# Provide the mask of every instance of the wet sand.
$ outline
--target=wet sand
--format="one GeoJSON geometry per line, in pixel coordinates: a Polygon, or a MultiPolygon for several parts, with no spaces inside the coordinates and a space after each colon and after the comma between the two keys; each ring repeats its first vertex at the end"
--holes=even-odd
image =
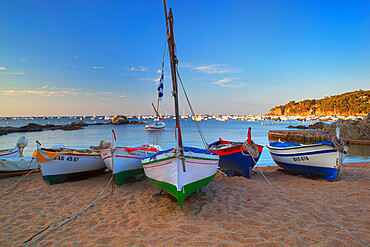
{"type": "MultiPolygon", "coordinates": [[[[137,181],[133,180],[119,187],[110,186],[97,203],[75,219],[47,235],[32,246],[205,246],[365,246],[360,241],[355,239],[351,233],[370,244],[370,222],[369,218],[370,200],[369,192],[370,186],[370,162],[344,164],[339,178],[333,182],[294,175],[284,173],[275,166],[260,168],[268,179],[282,194],[296,203],[308,209],[322,218],[351,232],[336,228],[318,219],[311,214],[292,204],[275,192],[263,177],[258,169],[251,179],[240,177],[225,177],[220,174],[208,185],[204,189],[205,195],[192,194],[184,202],[184,211],[180,210],[176,201],[169,197],[153,197],[158,190],[144,178],[137,181]]],[[[109,173],[83,180],[53,185],[45,185],[39,173],[25,178],[14,191],[0,198],[0,246],[25,246],[40,235],[25,243],[24,242],[44,229],[49,230],[78,213],[95,200],[106,186],[111,176],[109,173]]],[[[21,177],[0,178],[0,192],[14,184],[21,177]]]]}

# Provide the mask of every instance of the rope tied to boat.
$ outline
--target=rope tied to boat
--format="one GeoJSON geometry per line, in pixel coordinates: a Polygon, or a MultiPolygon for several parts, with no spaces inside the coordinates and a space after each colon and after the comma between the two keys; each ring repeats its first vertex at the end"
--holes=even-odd
{"type": "Polygon", "coordinates": [[[338,136],[334,136],[332,139],[333,144],[336,150],[340,152],[343,152],[344,151],[344,147],[345,145],[344,141],[338,138],[336,137],[338,136]]]}
{"type": "Polygon", "coordinates": [[[173,149],[168,151],[164,153],[167,157],[173,157],[173,156],[177,158],[177,159],[184,160],[185,160],[185,157],[181,157],[180,155],[182,150],[184,153],[184,149],[182,148],[173,148],[173,149]],[[170,153],[173,155],[168,155],[168,153],[170,153]]]}
{"type": "Polygon", "coordinates": [[[245,142],[244,140],[243,147],[245,149],[241,151],[244,156],[248,156],[250,155],[253,159],[253,160],[257,158],[258,158],[259,154],[258,148],[256,144],[251,139],[250,144],[247,139],[245,142]],[[249,155],[243,152],[245,151],[244,150],[246,151],[250,154],[249,155]]]}

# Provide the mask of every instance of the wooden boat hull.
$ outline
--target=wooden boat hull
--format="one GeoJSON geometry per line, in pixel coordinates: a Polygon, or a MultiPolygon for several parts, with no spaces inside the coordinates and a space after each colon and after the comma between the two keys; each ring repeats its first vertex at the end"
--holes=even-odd
{"type": "Polygon", "coordinates": [[[243,146],[243,142],[235,142],[220,140],[209,145],[210,150],[218,154],[220,158],[219,167],[228,174],[233,175],[240,175],[245,177],[250,178],[251,171],[255,165],[258,161],[262,152],[263,146],[257,145],[258,153],[258,157],[254,158],[247,152],[243,146]],[[221,144],[232,144],[232,147],[215,150],[211,149],[221,144]]]}
{"type": "Polygon", "coordinates": [[[90,153],[81,153],[77,151],[52,151],[36,150],[34,154],[37,157],[48,155],[51,159],[43,160],[38,158],[40,162],[41,166],[42,177],[46,183],[50,185],[55,184],[61,183],[72,180],[100,174],[104,173],[106,168],[100,154],[94,152],[90,153]]]}
{"type": "Polygon", "coordinates": [[[141,164],[141,160],[146,157],[151,156],[159,151],[160,147],[158,146],[144,144],[139,146],[131,147],[117,147],[112,156],[112,149],[103,149],[100,153],[103,160],[107,168],[113,172],[115,181],[117,185],[121,185],[125,183],[129,178],[133,177],[138,178],[145,173],[141,164]]]}
{"type": "Polygon", "coordinates": [[[329,180],[333,180],[338,177],[341,167],[341,162],[344,158],[349,148],[345,144],[343,153],[337,151],[331,142],[326,142],[309,145],[303,145],[292,143],[285,144],[280,142],[274,142],[267,146],[274,161],[277,165],[286,170],[295,173],[302,174],[306,176],[317,176],[329,180]]]}
{"type": "Polygon", "coordinates": [[[175,197],[178,201],[180,207],[183,208],[183,202],[186,197],[192,193],[197,191],[202,187],[211,182],[214,178],[217,171],[219,160],[219,155],[207,153],[207,150],[199,151],[202,149],[184,148],[185,165],[186,171],[183,171],[183,167],[182,160],[175,156],[172,149],[160,152],[154,156],[143,159],[142,163],[146,176],[151,183],[157,187],[165,191],[175,197]]]}

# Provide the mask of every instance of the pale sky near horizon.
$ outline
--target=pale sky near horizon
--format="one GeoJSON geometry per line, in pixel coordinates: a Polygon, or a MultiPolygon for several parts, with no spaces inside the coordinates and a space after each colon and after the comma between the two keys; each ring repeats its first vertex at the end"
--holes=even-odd
{"type": "MultiPolygon", "coordinates": [[[[287,1],[263,0],[259,1],[241,0],[168,0],[167,4],[173,11],[175,23],[175,36],[180,73],[196,113],[241,114],[266,114],[273,106],[285,104],[292,100],[317,99],[360,89],[370,90],[370,1],[287,1]]],[[[122,1],[59,1],[37,0],[33,1],[3,0],[0,9],[0,116],[89,115],[154,114],[151,103],[156,101],[157,84],[160,74],[165,38],[165,24],[162,0],[122,1]]],[[[173,114],[173,101],[168,56],[165,57],[165,71],[164,94],[160,109],[163,114],[173,114]]],[[[190,113],[182,96],[180,112],[190,113]]]]}

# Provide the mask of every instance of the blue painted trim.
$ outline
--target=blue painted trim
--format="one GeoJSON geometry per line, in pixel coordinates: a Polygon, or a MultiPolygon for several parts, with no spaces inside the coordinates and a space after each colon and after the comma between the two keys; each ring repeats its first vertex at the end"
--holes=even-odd
{"type": "Polygon", "coordinates": [[[279,162],[274,160],[276,164],[282,168],[292,172],[300,174],[307,175],[307,174],[315,176],[320,177],[327,180],[333,180],[337,178],[339,174],[340,170],[341,169],[335,168],[320,167],[314,166],[310,166],[294,164],[282,162],[279,162]]]}
{"type": "Polygon", "coordinates": [[[271,153],[270,151],[271,155],[286,157],[297,156],[312,155],[328,153],[337,152],[337,150],[333,149],[329,149],[331,150],[326,150],[310,152],[297,153],[291,154],[283,154],[271,153]]]}

